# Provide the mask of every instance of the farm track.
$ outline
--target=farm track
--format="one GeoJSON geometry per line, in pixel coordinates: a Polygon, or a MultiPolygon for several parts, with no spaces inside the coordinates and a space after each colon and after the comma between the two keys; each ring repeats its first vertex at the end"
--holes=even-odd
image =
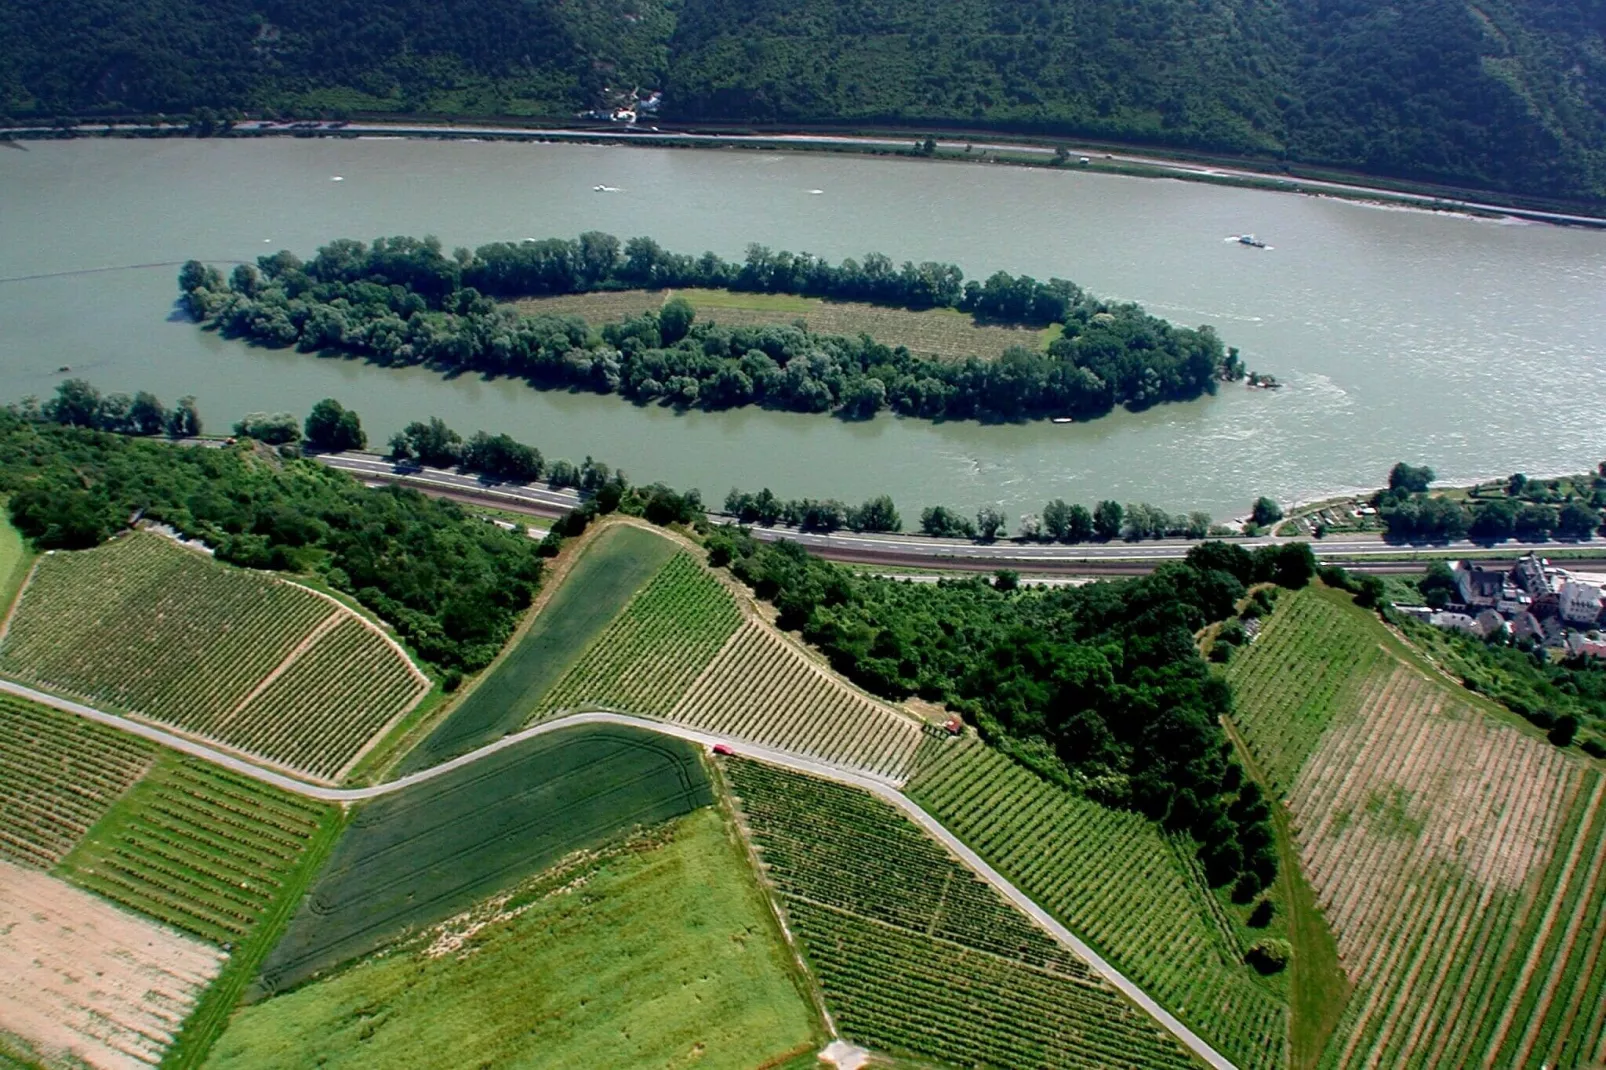
{"type": "MultiPolygon", "coordinates": [[[[1,679],[1,691],[114,727],[293,793],[329,802],[347,803],[382,797],[444,775],[536,736],[583,725],[613,725],[638,728],[709,747],[734,742],[726,737],[676,724],[609,711],[575,713],[551,719],[437,766],[387,783],[363,788],[338,789],[311,784],[260,767],[235,756],[164,731],[1,679]]],[[[744,757],[864,790],[893,805],[1053,937],[1087,963],[1113,987],[1171,1032],[1203,1062],[1217,1070],[1235,1070],[1234,1065],[1118,971],[1082,940],[1035,903],[901,791],[894,781],[772,748],[741,741],[744,757]]]]}

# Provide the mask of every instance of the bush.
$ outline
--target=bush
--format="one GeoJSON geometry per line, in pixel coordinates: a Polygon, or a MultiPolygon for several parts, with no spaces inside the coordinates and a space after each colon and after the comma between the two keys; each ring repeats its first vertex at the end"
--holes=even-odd
{"type": "Polygon", "coordinates": [[[1582,740],[1581,747],[1587,754],[1598,759],[1606,759],[1606,744],[1596,737],[1590,737],[1582,740]]]}
{"type": "Polygon", "coordinates": [[[1577,716],[1569,713],[1558,717],[1554,725],[1549,731],[1548,738],[1553,745],[1564,748],[1572,744],[1576,736],[1579,726],[1579,720],[1577,716]]]}
{"type": "Polygon", "coordinates": [[[1276,912],[1275,903],[1268,895],[1259,899],[1250,913],[1246,923],[1252,928],[1265,928],[1273,919],[1276,912]]]}
{"type": "Polygon", "coordinates": [[[1261,973],[1267,975],[1279,972],[1287,967],[1293,956],[1292,946],[1285,940],[1274,938],[1267,938],[1259,941],[1251,947],[1245,955],[1245,961],[1261,973]]]}

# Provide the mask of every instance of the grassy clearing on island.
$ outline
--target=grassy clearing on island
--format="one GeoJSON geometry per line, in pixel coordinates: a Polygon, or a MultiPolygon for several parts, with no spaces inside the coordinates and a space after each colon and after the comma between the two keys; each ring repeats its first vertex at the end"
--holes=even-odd
{"type": "Polygon", "coordinates": [[[1041,350],[1058,335],[1059,326],[1043,329],[980,323],[967,314],[951,309],[910,310],[857,302],[832,301],[788,294],[749,293],[723,290],[688,289],[675,291],[638,291],[606,292],[523,299],[514,304],[526,314],[577,315],[596,326],[631,318],[644,312],[657,311],[670,296],[682,296],[696,308],[699,319],[734,327],[788,324],[802,319],[814,333],[852,337],[865,333],[887,346],[906,346],[911,352],[947,359],[974,357],[996,359],[1012,346],[1041,350]]]}
{"type": "Polygon", "coordinates": [[[493,741],[521,727],[546,692],[635,594],[677,550],[674,542],[650,531],[624,523],[607,528],[591,542],[520,638],[400,766],[401,774],[423,769],[493,741]]]}
{"type": "Polygon", "coordinates": [[[208,1065],[219,1070],[302,1068],[315,1051],[322,1067],[428,1068],[449,1066],[750,1068],[777,1064],[793,1053],[815,1051],[824,1039],[742,850],[716,809],[707,808],[597,853],[581,854],[421,935],[415,940],[331,977],[247,1008],[231,1024],[208,1065]]]}
{"type": "Polygon", "coordinates": [[[1100,980],[1085,962],[1051,938],[892,807],[862,791],[735,758],[724,764],[761,859],[840,1031],[850,1040],[878,1051],[963,1065],[1189,1067],[1195,1064],[1177,1041],[1100,980]]]}
{"type": "Polygon", "coordinates": [[[1160,828],[1137,813],[1110,809],[1051,784],[977,740],[933,741],[923,748],[907,793],[1012,882],[1240,1067],[1268,1070],[1287,1064],[1288,1008],[1282,979],[1261,979],[1243,962],[1244,949],[1218,898],[1206,886],[1191,843],[1172,844],[1160,828]]]}
{"type": "Polygon", "coordinates": [[[332,778],[359,753],[373,735],[417,702],[429,688],[429,681],[397,647],[355,613],[300,586],[260,573],[224,565],[157,535],[133,532],[92,550],[50,553],[40,561],[18,604],[0,648],[0,670],[27,682],[156,720],[317,777],[332,778]]]}
{"type": "Polygon", "coordinates": [[[1355,991],[1321,1060],[1323,1066],[1585,1065],[1606,1055],[1606,927],[1598,924],[1606,905],[1606,778],[1594,767],[1571,759],[1433,673],[1371,615],[1352,606],[1342,593],[1318,588],[1283,596],[1261,635],[1235,663],[1240,730],[1258,759],[1295,774],[1284,788],[1305,871],[1330,924],[1355,991]],[[1333,687],[1335,665],[1350,666],[1356,650],[1376,651],[1344,686],[1333,687]]]}
{"type": "Polygon", "coordinates": [[[405,932],[433,925],[574,851],[595,846],[638,825],[658,823],[707,804],[712,799],[707,778],[694,747],[633,729],[574,728],[527,740],[450,773],[362,805],[314,887],[264,967],[258,991],[283,991],[397,939],[405,932]]]}

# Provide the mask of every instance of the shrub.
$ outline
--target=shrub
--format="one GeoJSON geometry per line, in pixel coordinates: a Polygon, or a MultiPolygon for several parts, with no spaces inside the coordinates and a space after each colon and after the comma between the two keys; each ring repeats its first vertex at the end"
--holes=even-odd
{"type": "Polygon", "coordinates": [[[1548,736],[1549,741],[1556,746],[1564,748],[1570,746],[1575,739],[1579,726],[1579,720],[1576,715],[1568,713],[1558,717],[1548,736]]]}
{"type": "Polygon", "coordinates": [[[1274,917],[1276,912],[1275,903],[1268,895],[1259,899],[1250,913],[1247,922],[1250,927],[1257,928],[1265,928],[1274,917]]]}
{"type": "Polygon", "coordinates": [[[1250,948],[1245,956],[1245,961],[1261,973],[1267,975],[1279,972],[1287,967],[1293,955],[1292,946],[1285,940],[1274,938],[1267,938],[1259,941],[1250,948]]]}
{"type": "Polygon", "coordinates": [[[1598,759],[1606,759],[1606,744],[1596,737],[1590,737],[1583,740],[1581,744],[1582,749],[1589,755],[1598,759]]]}

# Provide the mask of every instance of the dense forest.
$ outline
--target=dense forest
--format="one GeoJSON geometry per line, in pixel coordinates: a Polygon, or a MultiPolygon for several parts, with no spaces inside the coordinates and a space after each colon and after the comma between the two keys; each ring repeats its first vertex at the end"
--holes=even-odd
{"type": "Polygon", "coordinates": [[[1429,493],[1435,474],[1432,469],[1401,463],[1391,470],[1388,487],[1372,496],[1371,503],[1378,510],[1387,537],[1395,541],[1434,542],[1468,539],[1489,544],[1508,540],[1541,541],[1548,539],[1589,540],[1602,530],[1602,510],[1606,508],[1606,462],[1595,474],[1574,476],[1564,480],[1529,479],[1521,473],[1513,474],[1498,492],[1479,491],[1463,499],[1429,493]]]}
{"type": "Polygon", "coordinates": [[[619,240],[593,231],[577,239],[497,243],[446,254],[437,240],[405,238],[332,242],[306,263],[284,251],[235,268],[230,278],[193,260],[178,275],[182,299],[196,320],[263,345],[356,353],[385,366],[427,365],[450,375],[467,371],[524,378],[536,387],[592,390],[646,402],[719,409],[749,405],[866,419],[884,409],[930,419],[1092,418],[1122,404],[1134,410],[1215,392],[1219,380],[1244,374],[1236,350],[1226,350],[1211,328],[1177,328],[1131,304],[1101,302],[1070,282],[996,273],[985,282],[967,281],[955,265],[906,263],[900,267],[880,253],[832,265],[816,258],[751,246],[743,263],[666,252],[649,239],[619,240]],[[989,321],[1062,326],[1046,352],[1015,347],[996,360],[933,360],[861,337],[819,335],[798,324],[735,328],[700,322],[685,299],[670,299],[661,310],[595,331],[575,316],[526,315],[493,299],[641,287],[715,287],[863,300],[917,308],[953,308],[989,321]]]}
{"type": "Polygon", "coordinates": [[[1084,136],[1341,166],[1379,174],[1546,196],[1599,200],[1606,190],[1606,0],[1425,0],[1407,7],[1378,0],[1215,1],[1143,0],[508,0],[314,4],[304,0],[20,0],[0,9],[0,111],[19,117],[241,109],[319,117],[368,112],[569,117],[648,88],[663,91],[662,119],[693,122],[903,124],[1084,136]]]}
{"type": "Polygon", "coordinates": [[[83,414],[62,410],[57,397],[38,419],[0,410],[0,492],[9,496],[10,515],[19,529],[43,547],[83,548],[104,541],[137,515],[165,523],[212,546],[220,559],[247,567],[314,572],[335,588],[354,596],[392,624],[415,652],[451,677],[489,664],[531,601],[542,570],[536,542],[468,515],[458,505],[397,487],[374,489],[321,464],[245,441],[233,448],[177,447],[137,437],[138,427],[121,434],[68,425],[83,414]]]}
{"type": "Polygon", "coordinates": [[[814,558],[793,542],[760,543],[736,528],[710,534],[711,560],[727,567],[779,610],[779,626],[797,631],[829,657],[834,667],[870,691],[895,700],[914,695],[963,711],[988,740],[1045,775],[1106,804],[1134,808],[1198,839],[1207,872],[1217,885],[1236,880],[1246,900],[1271,881],[1277,867],[1265,807],[1249,796],[1218,719],[1230,709],[1231,691],[1198,654],[1193,634],[1208,623],[1231,618],[1251,582],[1301,587],[1313,576],[1314,560],[1303,543],[1250,552],[1217,541],[1193,548],[1185,562],[1165,564],[1141,579],[1033,592],[971,579],[917,584],[870,576],[814,558]]]}

